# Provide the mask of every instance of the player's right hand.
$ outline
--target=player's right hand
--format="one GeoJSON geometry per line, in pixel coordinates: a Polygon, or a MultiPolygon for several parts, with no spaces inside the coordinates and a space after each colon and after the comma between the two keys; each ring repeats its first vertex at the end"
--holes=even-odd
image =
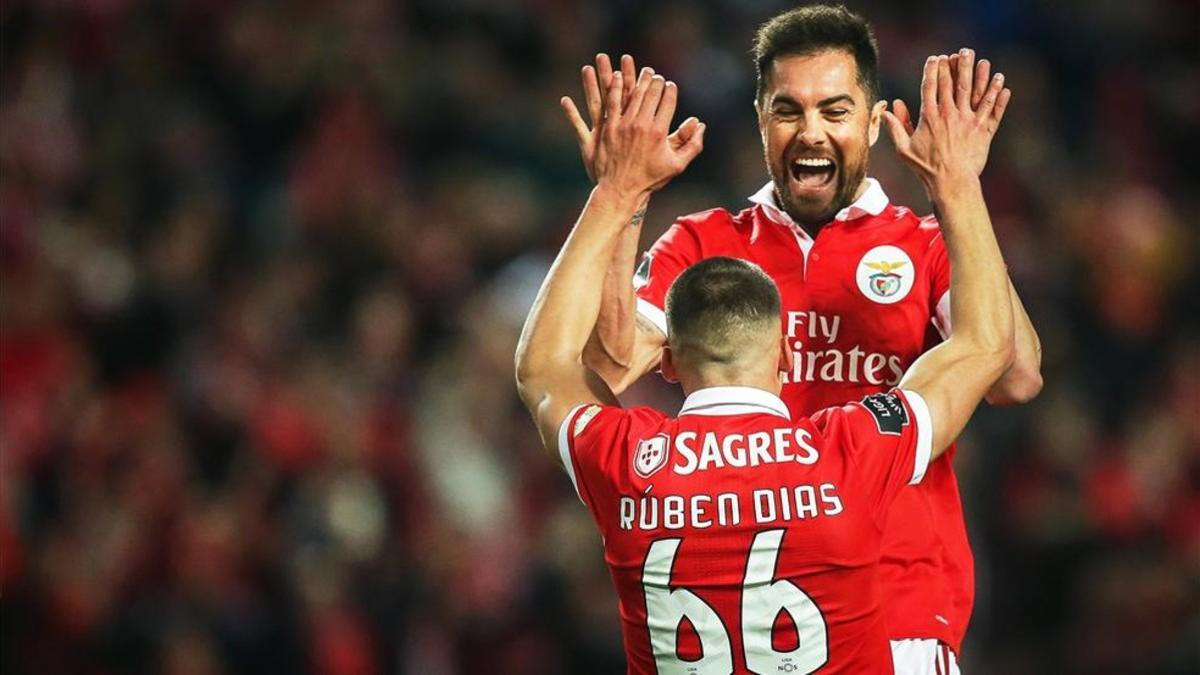
{"type": "Polygon", "coordinates": [[[948,175],[979,176],[985,166],[992,139],[998,129],[1012,92],[1004,86],[1004,75],[998,74],[988,79],[989,64],[982,60],[976,68],[973,50],[965,49],[953,56],[930,56],[926,63],[922,84],[920,117],[915,129],[905,103],[898,99],[893,102],[893,110],[884,112],[885,121],[898,153],[914,170],[928,189],[939,177],[948,175]]]}
{"type": "Polygon", "coordinates": [[[668,133],[676,108],[678,92],[675,84],[644,68],[626,100],[622,72],[614,73],[604,99],[603,120],[593,139],[595,144],[593,166],[596,183],[626,194],[647,194],[663,186],[686,168],[702,149],[705,125],[697,121],[694,133],[681,145],[672,142],[668,133]]]}
{"type": "MultiPolygon", "coordinates": [[[[604,52],[596,55],[595,66],[588,65],[583,67],[581,73],[582,85],[589,121],[585,121],[574,101],[568,96],[561,97],[560,103],[569,122],[575,132],[585,170],[590,180],[596,181],[595,163],[597,139],[602,121],[607,92],[611,86],[614,71],[610,57],[604,52]]],[[[629,101],[637,79],[634,57],[625,53],[620,60],[620,72],[622,76],[622,100],[629,101]]],[[[693,116],[682,123],[678,129],[668,137],[668,142],[677,150],[689,142],[699,126],[699,120],[693,116]]]]}

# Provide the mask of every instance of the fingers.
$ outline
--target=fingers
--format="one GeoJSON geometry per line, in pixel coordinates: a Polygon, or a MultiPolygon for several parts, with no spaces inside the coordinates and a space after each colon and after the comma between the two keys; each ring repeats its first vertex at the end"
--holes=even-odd
{"type": "MultiPolygon", "coordinates": [[[[666,82],[662,75],[651,75],[646,92],[641,103],[638,113],[639,120],[646,123],[653,123],[664,93],[666,82]]],[[[667,125],[663,125],[664,130],[667,125]]]]}
{"type": "Polygon", "coordinates": [[[560,103],[564,111],[569,122],[572,126],[577,136],[577,140],[581,146],[586,144],[591,133],[589,127],[584,121],[574,102],[570,97],[565,96],[560,99],[560,103]]]}
{"type": "Polygon", "coordinates": [[[949,57],[945,55],[938,56],[937,75],[937,88],[938,108],[954,106],[954,87],[950,72],[950,61],[949,57]]]}
{"type": "Polygon", "coordinates": [[[693,160],[703,150],[703,141],[706,124],[697,122],[695,131],[684,145],[679,151],[679,156],[683,161],[685,165],[693,160]]]}
{"type": "Polygon", "coordinates": [[[899,99],[894,99],[892,106],[892,112],[897,119],[901,122],[905,131],[910,135],[915,131],[910,112],[903,100],[899,99]]]}
{"type": "Polygon", "coordinates": [[[613,70],[610,57],[606,53],[601,53],[596,55],[596,74],[599,84],[599,89],[601,93],[601,107],[608,94],[612,81],[613,70]]]}
{"type": "Polygon", "coordinates": [[[977,109],[981,102],[989,84],[991,64],[987,59],[982,59],[978,61],[975,71],[971,105],[972,109],[977,109]]]}
{"type": "Polygon", "coordinates": [[[1011,89],[1004,88],[997,97],[997,101],[991,115],[991,120],[992,124],[991,129],[993,133],[999,127],[1012,94],[1011,89]]]}
{"type": "Polygon", "coordinates": [[[587,108],[591,126],[596,126],[601,122],[603,94],[597,76],[596,69],[592,66],[584,66],[581,72],[582,86],[584,94],[584,100],[587,108]]]}
{"type": "Polygon", "coordinates": [[[938,60],[937,56],[929,56],[927,60],[924,69],[921,86],[921,116],[935,115],[938,107],[937,96],[938,60]]]}
{"type": "Polygon", "coordinates": [[[996,73],[991,79],[991,81],[976,112],[978,119],[989,119],[993,114],[1003,88],[1004,82],[1004,75],[1001,73],[996,73]]]}
{"type": "Polygon", "coordinates": [[[599,81],[605,92],[610,85],[613,71],[610,57],[604,53],[598,53],[595,60],[596,71],[599,81]]]}
{"type": "Polygon", "coordinates": [[[630,119],[636,118],[639,112],[653,76],[653,70],[645,66],[641,71],[636,84],[633,89],[625,106],[626,117],[630,119]]]}
{"type": "Polygon", "coordinates": [[[883,111],[883,120],[894,145],[899,153],[903,155],[909,152],[911,132],[907,129],[905,123],[897,115],[890,111],[883,111]]]}
{"type": "MultiPolygon", "coordinates": [[[[623,101],[622,88],[622,74],[619,72],[615,72],[612,77],[611,84],[605,98],[605,119],[613,121],[619,120],[621,113],[623,101]]],[[[615,135],[617,124],[605,124],[603,128],[607,135],[615,135]]]]}
{"type": "Polygon", "coordinates": [[[635,66],[635,62],[632,56],[628,54],[624,54],[621,58],[620,63],[620,67],[623,77],[624,86],[623,95],[626,101],[630,100],[630,96],[636,81],[637,72],[635,66]]]}
{"type": "Polygon", "coordinates": [[[655,114],[655,123],[660,126],[664,132],[669,128],[675,112],[678,98],[678,89],[675,83],[671,81],[667,81],[664,86],[662,97],[655,114]]]}
{"type": "Polygon", "coordinates": [[[971,97],[975,64],[975,52],[968,48],[962,48],[958,54],[957,72],[955,80],[955,102],[961,112],[969,112],[973,109],[971,105],[971,97]]]}
{"type": "Polygon", "coordinates": [[[667,139],[669,147],[676,151],[678,151],[691,140],[697,129],[700,123],[697,117],[688,117],[673,133],[669,135],[667,139]]]}

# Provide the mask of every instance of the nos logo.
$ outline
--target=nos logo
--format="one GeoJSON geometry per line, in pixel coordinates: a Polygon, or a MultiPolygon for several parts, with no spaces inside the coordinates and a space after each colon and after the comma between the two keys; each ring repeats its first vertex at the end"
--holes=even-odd
{"type": "Polygon", "coordinates": [[[640,441],[634,454],[633,461],[633,468],[636,474],[642,478],[648,478],[666,465],[669,453],[669,436],[663,432],[649,439],[640,441]]]}

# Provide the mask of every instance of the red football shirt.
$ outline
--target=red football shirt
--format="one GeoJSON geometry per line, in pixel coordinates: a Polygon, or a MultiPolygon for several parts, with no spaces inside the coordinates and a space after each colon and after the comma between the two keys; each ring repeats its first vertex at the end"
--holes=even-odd
{"type": "Polygon", "coordinates": [[[603,535],[605,555],[618,595],[630,673],[869,673],[892,672],[892,659],[880,603],[879,548],[888,507],[904,485],[920,482],[928,464],[932,435],[928,409],[918,393],[897,390],[793,420],[782,400],[766,391],[744,387],[715,387],[692,393],[676,419],[650,408],[625,409],[596,405],[576,407],[565,419],[557,436],[563,463],[603,535]]]}
{"type": "MultiPolygon", "coordinates": [[[[777,207],[770,183],[750,199],[754,205],[736,214],[717,209],[680,218],[645,255],[636,276],[639,312],[666,333],[664,300],[671,283],[687,267],[707,257],[730,256],[754,262],[776,281],[782,297],[783,325],[794,350],[795,364],[781,395],[794,414],[804,415],[894,387],[913,360],[940,340],[939,330],[948,324],[950,268],[939,226],[933,217],[920,218],[908,209],[891,204],[876,180],[868,178],[865,193],[812,238],[777,207]]],[[[945,459],[934,463],[919,488],[903,491],[893,504],[885,530],[881,571],[889,638],[938,638],[959,651],[974,600],[974,573],[957,484],[951,465],[952,448],[945,459]]]]}

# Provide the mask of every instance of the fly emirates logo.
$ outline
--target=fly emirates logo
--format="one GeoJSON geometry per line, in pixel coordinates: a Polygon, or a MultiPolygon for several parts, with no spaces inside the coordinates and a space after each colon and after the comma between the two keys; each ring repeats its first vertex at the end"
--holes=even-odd
{"type": "Polygon", "coordinates": [[[785,383],[810,382],[814,381],[896,386],[904,373],[900,356],[866,351],[857,344],[847,351],[833,347],[838,338],[842,322],[840,315],[822,315],[814,311],[787,311],[784,318],[786,332],[793,350],[794,361],[792,370],[785,374],[785,383]]]}

